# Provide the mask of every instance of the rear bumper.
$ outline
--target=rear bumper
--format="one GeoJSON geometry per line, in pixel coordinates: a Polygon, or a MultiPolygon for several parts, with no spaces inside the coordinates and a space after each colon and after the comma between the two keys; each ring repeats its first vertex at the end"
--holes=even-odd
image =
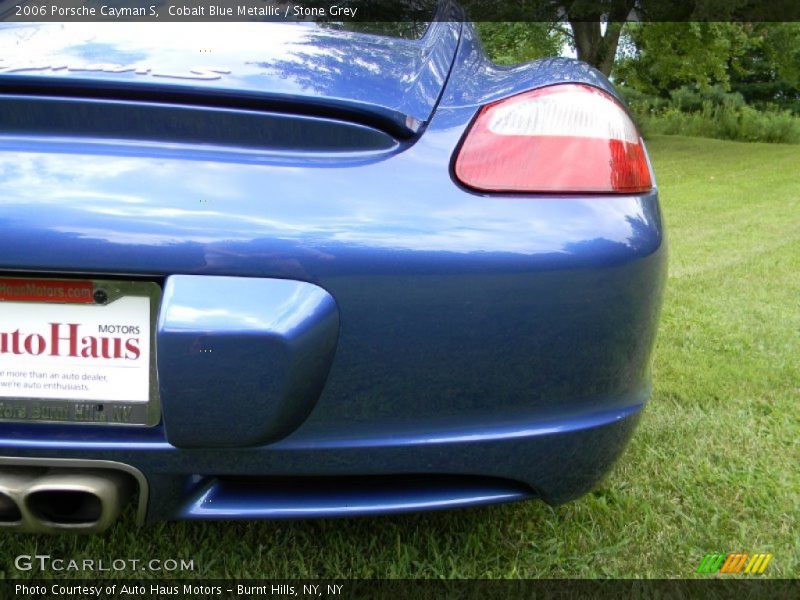
{"type": "Polygon", "coordinates": [[[147,519],[236,519],[328,517],[465,507],[537,497],[556,505],[588,492],[608,470],[625,446],[639,418],[641,404],[627,408],[551,422],[457,431],[358,440],[348,439],[310,444],[286,440],[261,448],[213,450],[180,450],[164,442],[163,431],[113,441],[100,439],[67,442],[54,439],[21,439],[4,436],[0,441],[0,453],[7,458],[75,459],[113,461],[133,467],[143,474],[147,484],[147,519]]]}
{"type": "MultiPolygon", "coordinates": [[[[656,194],[643,197],[612,200],[604,206],[612,212],[621,208],[623,224],[636,217],[627,243],[614,244],[599,238],[573,244],[568,252],[496,255],[435,253],[418,265],[407,259],[392,273],[384,272],[393,262],[385,255],[372,255],[372,269],[322,272],[313,283],[334,298],[339,316],[338,341],[324,388],[304,419],[280,439],[225,447],[200,436],[187,445],[170,442],[170,419],[186,433],[196,421],[198,432],[220,421],[220,413],[190,408],[191,395],[171,398],[162,386],[163,423],[153,428],[0,423],[0,456],[117,461],[141,471],[148,484],[147,519],[287,518],[356,515],[469,506],[537,497],[556,505],[589,491],[614,463],[630,437],[650,391],[649,360],[657,325],[666,261],[656,194]]],[[[158,356],[159,370],[175,356],[166,352],[158,356]]],[[[214,396],[215,403],[232,403],[237,399],[214,396]]]]}

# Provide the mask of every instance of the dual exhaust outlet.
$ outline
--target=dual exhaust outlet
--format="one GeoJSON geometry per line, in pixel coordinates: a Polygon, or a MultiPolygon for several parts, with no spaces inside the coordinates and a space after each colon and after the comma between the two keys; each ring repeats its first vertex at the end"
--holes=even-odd
{"type": "Polygon", "coordinates": [[[111,469],[93,469],[1,466],[0,471],[0,530],[5,529],[33,533],[95,533],[105,530],[114,522],[135,491],[137,483],[132,476],[124,472],[111,469]]]}

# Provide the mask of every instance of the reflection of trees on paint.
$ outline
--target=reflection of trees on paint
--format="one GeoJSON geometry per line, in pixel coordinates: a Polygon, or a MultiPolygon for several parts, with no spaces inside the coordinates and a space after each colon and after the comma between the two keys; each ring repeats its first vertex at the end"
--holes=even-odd
{"type": "Polygon", "coordinates": [[[627,216],[626,220],[629,224],[631,228],[631,234],[627,239],[627,243],[629,247],[637,251],[644,248],[648,245],[653,245],[653,239],[655,234],[652,225],[646,222],[644,218],[638,217],[627,216]]]}
{"type": "Polygon", "coordinates": [[[612,258],[616,256],[625,257],[630,256],[632,251],[638,252],[650,246],[655,247],[654,231],[651,225],[642,216],[629,216],[624,217],[630,227],[630,234],[624,241],[620,241],[603,238],[598,238],[564,244],[564,250],[569,253],[576,254],[583,254],[590,253],[594,255],[612,258]]]}
{"type": "Polygon", "coordinates": [[[434,105],[450,63],[425,62],[419,45],[402,40],[374,39],[345,32],[333,35],[322,29],[310,31],[297,39],[286,44],[281,57],[262,62],[249,62],[249,66],[263,69],[262,75],[291,81],[301,89],[329,98],[354,98],[375,101],[379,104],[400,108],[407,102],[428,107],[434,105]],[[423,77],[424,69],[432,69],[437,74],[433,77],[423,77]]]}
{"type": "Polygon", "coordinates": [[[323,28],[392,37],[415,40],[421,38],[426,31],[429,25],[428,21],[405,21],[403,22],[334,22],[320,23],[319,25],[323,28]]]}
{"type": "MultiPolygon", "coordinates": [[[[437,0],[341,0],[336,3],[339,8],[350,7],[359,10],[356,14],[358,21],[350,20],[346,21],[318,23],[322,27],[331,28],[355,32],[386,36],[398,37],[406,39],[418,39],[424,34],[431,20],[435,18],[437,10],[437,0]],[[360,21],[366,18],[370,21],[360,21]]],[[[328,0],[313,0],[303,3],[307,6],[317,5],[328,10],[331,4],[328,0]]]]}

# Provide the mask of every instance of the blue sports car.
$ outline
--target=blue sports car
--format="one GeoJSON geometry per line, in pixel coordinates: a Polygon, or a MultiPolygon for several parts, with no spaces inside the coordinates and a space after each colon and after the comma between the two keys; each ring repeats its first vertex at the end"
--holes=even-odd
{"type": "Polygon", "coordinates": [[[0,528],[32,531],[100,531],[130,502],[141,520],[329,517],[449,508],[536,498],[556,505],[590,491],[624,449],[650,392],[649,367],[665,277],[666,249],[655,181],[642,138],[607,78],[582,62],[554,57],[507,69],[488,61],[471,25],[452,12],[421,27],[408,23],[368,32],[310,23],[0,23],[0,528]]]}

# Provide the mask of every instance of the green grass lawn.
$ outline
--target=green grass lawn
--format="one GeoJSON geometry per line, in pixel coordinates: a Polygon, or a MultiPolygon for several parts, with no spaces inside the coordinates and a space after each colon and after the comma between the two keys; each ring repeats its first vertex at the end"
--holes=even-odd
{"type": "Polygon", "coordinates": [[[800,146],[753,144],[675,137],[654,137],[648,144],[657,173],[670,244],[670,274],[656,353],[654,394],[627,451],[597,492],[555,509],[537,501],[456,512],[332,521],[244,523],[172,523],[135,529],[130,514],[104,537],[70,537],[4,536],[0,567],[5,576],[21,576],[12,566],[16,554],[44,553],[67,558],[193,558],[200,577],[626,577],[690,577],[706,552],[754,551],[774,553],[766,576],[796,577],[800,572],[800,209],[800,146]]]}

